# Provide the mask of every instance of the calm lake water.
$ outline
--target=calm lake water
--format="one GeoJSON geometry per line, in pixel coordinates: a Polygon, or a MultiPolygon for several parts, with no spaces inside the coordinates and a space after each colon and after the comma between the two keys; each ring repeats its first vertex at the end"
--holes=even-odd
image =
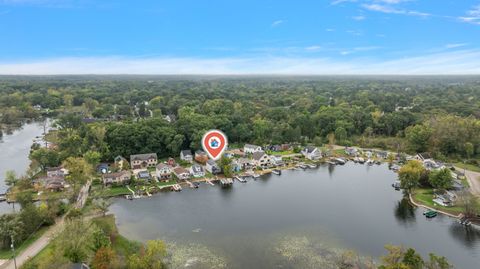
{"type": "Polygon", "coordinates": [[[384,244],[392,244],[413,247],[426,257],[430,252],[445,256],[459,268],[479,268],[480,254],[480,232],[473,228],[465,228],[449,217],[441,216],[428,220],[422,215],[423,209],[414,209],[402,200],[402,194],[391,187],[397,176],[385,166],[371,166],[349,163],[344,166],[330,167],[326,166],[304,171],[284,171],[281,176],[271,175],[244,184],[236,182],[231,189],[201,185],[199,189],[185,189],[179,193],[161,193],[153,197],[131,201],[117,198],[110,211],[115,214],[120,232],[131,239],[142,241],[160,239],[174,243],[171,248],[187,257],[175,257],[178,267],[186,263],[194,266],[196,261],[210,259],[215,263],[225,262],[227,268],[302,268],[306,259],[312,259],[315,265],[318,252],[324,247],[330,249],[354,250],[362,255],[377,257],[385,254],[384,244]]]}
{"type": "MultiPolygon", "coordinates": [[[[31,122],[23,125],[21,128],[14,131],[10,134],[5,133],[0,139],[0,193],[4,193],[8,188],[4,181],[6,171],[10,170],[14,170],[18,176],[23,175],[29,166],[30,162],[28,157],[33,140],[36,137],[41,135],[44,131],[43,122],[31,122]]],[[[12,211],[12,205],[8,205],[5,201],[0,204],[0,214],[6,213],[12,211]]]]}

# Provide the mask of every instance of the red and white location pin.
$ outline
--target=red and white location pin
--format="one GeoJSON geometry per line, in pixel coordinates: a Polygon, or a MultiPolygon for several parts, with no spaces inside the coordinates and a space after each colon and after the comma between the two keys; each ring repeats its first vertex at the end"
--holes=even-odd
{"type": "Polygon", "coordinates": [[[225,149],[227,148],[228,142],[226,135],[222,132],[218,130],[211,130],[207,132],[203,136],[202,140],[202,144],[204,151],[208,154],[211,159],[216,160],[220,159],[221,156],[225,149]]]}

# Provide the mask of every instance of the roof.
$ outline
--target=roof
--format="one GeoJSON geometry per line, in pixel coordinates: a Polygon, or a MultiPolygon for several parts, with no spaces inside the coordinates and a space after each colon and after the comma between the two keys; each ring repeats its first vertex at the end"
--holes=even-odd
{"type": "Polygon", "coordinates": [[[307,153],[311,153],[315,150],[318,149],[314,146],[308,146],[303,150],[306,150],[307,153]]]}
{"type": "Polygon", "coordinates": [[[157,164],[156,169],[160,169],[158,170],[166,168],[171,168],[166,164],[162,163],[158,163],[160,164],[157,164]]]}
{"type": "Polygon", "coordinates": [[[260,160],[265,154],[265,152],[263,151],[257,151],[259,152],[254,152],[252,156],[254,160],[260,160]]]}
{"type": "Polygon", "coordinates": [[[245,144],[244,147],[247,148],[255,149],[259,147],[261,147],[256,145],[250,144],[245,144]]]}
{"type": "Polygon", "coordinates": [[[119,155],[114,158],[115,161],[120,160],[126,160],[123,156],[119,155]]]}
{"type": "Polygon", "coordinates": [[[150,177],[150,173],[146,170],[141,170],[143,171],[139,171],[137,175],[139,176],[137,177],[145,178],[150,177]]]}
{"type": "Polygon", "coordinates": [[[207,165],[208,164],[212,166],[217,166],[217,164],[214,160],[210,159],[207,161],[207,165]]]}
{"type": "Polygon", "coordinates": [[[189,173],[186,169],[180,166],[177,167],[173,169],[173,170],[175,174],[189,173]]]}
{"type": "Polygon", "coordinates": [[[240,158],[236,161],[238,161],[238,163],[243,164],[248,164],[252,163],[252,160],[247,158],[240,158]]]}
{"type": "Polygon", "coordinates": [[[128,175],[130,176],[131,175],[129,171],[120,171],[122,172],[118,172],[106,174],[103,175],[103,178],[115,178],[122,177],[128,175]]]}
{"type": "Polygon", "coordinates": [[[194,164],[191,168],[193,172],[198,173],[203,172],[203,167],[197,164],[194,164]]]}
{"type": "Polygon", "coordinates": [[[192,154],[191,150],[187,149],[189,150],[182,150],[181,153],[184,157],[185,156],[192,155],[192,154]]]}
{"type": "Polygon", "coordinates": [[[426,152],[422,153],[419,153],[418,156],[422,159],[430,159],[432,158],[430,154],[426,152]]]}
{"type": "Polygon", "coordinates": [[[206,155],[206,153],[202,150],[198,150],[194,152],[196,153],[194,154],[199,155],[206,155]]]}
{"type": "Polygon", "coordinates": [[[145,154],[141,154],[131,155],[130,158],[132,160],[147,160],[152,158],[157,159],[157,154],[155,153],[149,153],[145,154]]]}

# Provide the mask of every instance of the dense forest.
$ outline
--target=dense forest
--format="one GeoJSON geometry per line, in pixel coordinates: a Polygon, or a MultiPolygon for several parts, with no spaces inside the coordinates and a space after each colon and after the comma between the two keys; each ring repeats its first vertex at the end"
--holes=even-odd
{"type": "Polygon", "coordinates": [[[36,118],[43,114],[58,118],[60,140],[58,155],[47,159],[57,162],[68,156],[82,156],[87,153],[98,152],[102,159],[110,160],[117,155],[127,156],[135,153],[156,152],[163,157],[177,155],[180,149],[188,148],[197,149],[202,135],[208,129],[215,128],[223,130],[228,136],[231,143],[256,143],[261,145],[293,142],[321,145],[334,137],[336,144],[386,148],[410,152],[429,152],[442,159],[470,159],[474,162],[480,150],[480,77],[472,76],[406,77],[263,77],[107,76],[5,77],[0,77],[0,123],[4,127],[27,118],[36,118]],[[172,123],[164,119],[166,115],[174,116],[172,123]]]}

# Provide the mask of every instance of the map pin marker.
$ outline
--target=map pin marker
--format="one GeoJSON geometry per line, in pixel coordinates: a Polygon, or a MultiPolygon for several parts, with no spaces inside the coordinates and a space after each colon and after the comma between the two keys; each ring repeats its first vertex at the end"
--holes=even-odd
{"type": "Polygon", "coordinates": [[[224,151],[227,147],[228,142],[227,137],[224,133],[218,130],[211,130],[207,132],[203,135],[202,141],[202,145],[204,150],[208,155],[211,159],[216,160],[220,159],[221,156],[224,151]]]}

